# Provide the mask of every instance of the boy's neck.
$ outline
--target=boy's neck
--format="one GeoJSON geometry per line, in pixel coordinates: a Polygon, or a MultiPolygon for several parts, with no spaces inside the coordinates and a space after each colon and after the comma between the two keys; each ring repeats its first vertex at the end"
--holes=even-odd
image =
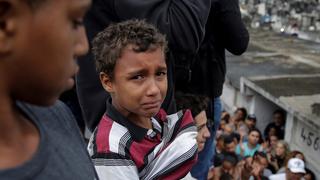
{"type": "Polygon", "coordinates": [[[36,151],[39,144],[40,138],[39,132],[33,123],[24,117],[15,104],[15,101],[10,97],[9,93],[5,92],[3,84],[0,83],[0,138],[0,158],[1,160],[0,165],[0,169],[11,168],[20,165],[31,158],[36,151]]]}
{"type": "Polygon", "coordinates": [[[130,121],[136,125],[143,128],[148,129],[152,129],[152,126],[151,117],[148,117],[140,116],[125,109],[120,106],[112,101],[112,104],[119,113],[120,113],[130,121]]]}
{"type": "Polygon", "coordinates": [[[130,115],[126,116],[128,120],[135,124],[136,125],[140,127],[142,127],[146,129],[152,129],[152,126],[151,117],[142,117],[132,116],[129,114],[130,115]]]}
{"type": "Polygon", "coordinates": [[[0,80],[0,100],[1,98],[0,105],[0,142],[8,136],[9,139],[11,135],[11,132],[13,132],[17,130],[17,117],[16,110],[14,104],[14,102],[10,96],[9,90],[5,84],[5,80],[1,79],[3,80],[0,80]]]}

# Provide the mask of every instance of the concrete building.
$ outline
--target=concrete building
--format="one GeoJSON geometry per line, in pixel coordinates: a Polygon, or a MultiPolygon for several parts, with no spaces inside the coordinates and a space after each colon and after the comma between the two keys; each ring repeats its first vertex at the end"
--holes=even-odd
{"type": "Polygon", "coordinates": [[[292,150],[300,150],[305,154],[307,161],[307,166],[315,172],[319,179],[320,171],[320,57],[320,44],[310,42],[281,36],[270,32],[260,32],[252,30],[251,33],[251,42],[248,50],[242,57],[227,56],[227,79],[224,88],[222,99],[225,109],[230,112],[234,111],[236,107],[245,107],[251,113],[257,114],[257,126],[260,130],[264,130],[266,126],[272,119],[272,115],[273,111],[280,108],[287,112],[285,135],[285,140],[289,143],[292,150]]]}

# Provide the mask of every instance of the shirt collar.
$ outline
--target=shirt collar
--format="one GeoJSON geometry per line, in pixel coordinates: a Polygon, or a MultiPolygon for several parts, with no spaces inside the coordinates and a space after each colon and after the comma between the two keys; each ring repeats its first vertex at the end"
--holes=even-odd
{"type": "Polygon", "coordinates": [[[106,103],[106,115],[108,116],[114,121],[118,123],[127,128],[132,138],[136,141],[142,141],[145,136],[146,134],[147,136],[148,129],[146,129],[136,125],[129,120],[125,117],[119,112],[118,112],[112,104],[111,101],[112,101],[111,98],[109,98],[106,103]]]}

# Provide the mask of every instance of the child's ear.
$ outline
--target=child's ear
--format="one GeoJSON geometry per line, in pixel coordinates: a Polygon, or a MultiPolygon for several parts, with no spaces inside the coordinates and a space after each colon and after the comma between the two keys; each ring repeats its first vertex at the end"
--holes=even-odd
{"type": "Polygon", "coordinates": [[[100,72],[100,80],[103,87],[106,91],[110,93],[114,92],[112,80],[110,77],[110,76],[103,72],[100,72]]]}
{"type": "Polygon", "coordinates": [[[13,7],[14,5],[13,1],[11,0],[0,0],[0,55],[5,54],[9,52],[12,44],[12,38],[14,34],[15,28],[13,7]]]}

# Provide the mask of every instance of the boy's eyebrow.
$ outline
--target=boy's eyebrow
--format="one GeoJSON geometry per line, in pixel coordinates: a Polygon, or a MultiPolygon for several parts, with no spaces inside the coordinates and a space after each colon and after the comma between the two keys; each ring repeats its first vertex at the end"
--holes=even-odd
{"type": "MultiPolygon", "coordinates": [[[[144,74],[148,73],[148,70],[146,69],[141,69],[139,70],[128,72],[129,77],[130,76],[140,74],[144,74]]],[[[167,67],[165,66],[159,66],[157,69],[157,71],[167,71],[167,67]]]]}
{"type": "Polygon", "coordinates": [[[141,69],[139,70],[128,72],[129,77],[130,76],[139,74],[143,74],[147,73],[147,70],[146,69],[141,69]]]}
{"type": "Polygon", "coordinates": [[[158,67],[157,71],[167,71],[167,67],[165,66],[162,66],[158,67]]]}

